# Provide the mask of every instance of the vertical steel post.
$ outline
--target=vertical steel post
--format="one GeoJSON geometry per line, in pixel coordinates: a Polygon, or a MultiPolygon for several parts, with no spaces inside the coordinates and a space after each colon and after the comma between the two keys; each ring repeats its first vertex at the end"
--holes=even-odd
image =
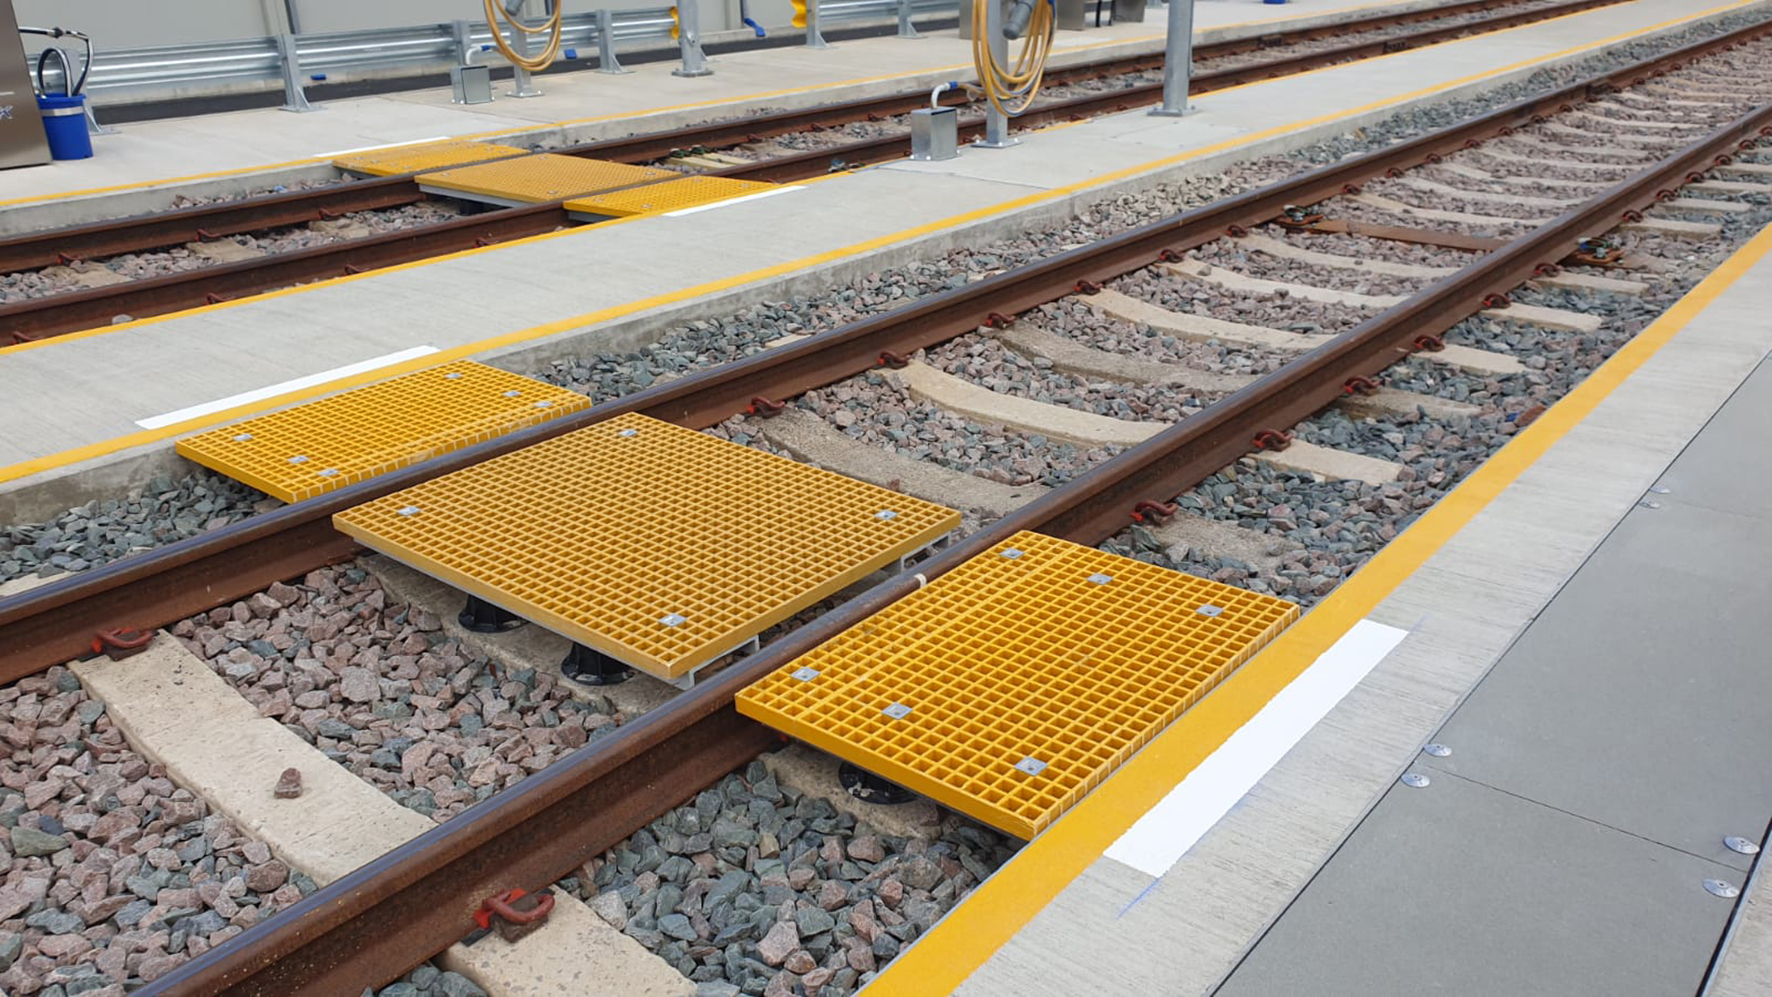
{"type": "Polygon", "coordinates": [[[912,23],[912,0],[898,0],[897,10],[898,24],[897,37],[903,39],[917,39],[925,37],[915,29],[912,23]]]}
{"type": "Polygon", "coordinates": [[[805,0],[806,17],[805,38],[805,46],[814,49],[827,49],[831,47],[821,35],[819,21],[819,0],[805,0]]]}
{"type": "Polygon", "coordinates": [[[285,32],[277,34],[277,42],[286,94],[286,98],[282,110],[301,113],[316,111],[321,109],[310,104],[306,98],[299,76],[299,61],[296,43],[293,34],[285,32]]]}
{"type": "Polygon", "coordinates": [[[608,74],[630,74],[634,71],[625,69],[619,62],[614,45],[615,20],[613,11],[606,8],[595,11],[597,20],[599,60],[597,72],[608,74]]]}
{"type": "MultiPolygon", "coordinates": [[[[526,98],[541,96],[543,92],[533,85],[532,74],[522,67],[513,64],[513,89],[508,95],[513,97],[526,98]]],[[[514,0],[506,3],[506,9],[512,12],[514,17],[521,19],[527,18],[534,5],[534,0],[514,0]]],[[[511,40],[516,51],[524,57],[531,55],[530,37],[525,32],[513,30],[511,40]]],[[[491,29],[498,30],[495,23],[491,29]]]]}
{"type": "Polygon", "coordinates": [[[707,67],[705,55],[700,46],[698,0],[678,0],[677,8],[679,33],[678,39],[683,66],[672,71],[673,76],[686,77],[697,77],[709,75],[713,72],[707,67]]]}
{"type": "Polygon", "coordinates": [[[1148,113],[1157,116],[1181,116],[1191,113],[1188,102],[1191,73],[1191,52],[1193,28],[1193,0],[1172,0],[1169,4],[1164,70],[1164,84],[1162,104],[1148,113]]]}
{"type": "MultiPolygon", "coordinates": [[[[987,39],[992,55],[999,64],[1007,63],[1007,40],[1003,34],[1004,0],[973,0],[986,4],[986,27],[987,39]]],[[[973,144],[978,147],[999,149],[1012,146],[1019,141],[1009,135],[1009,117],[991,103],[987,108],[985,135],[973,144]]]]}

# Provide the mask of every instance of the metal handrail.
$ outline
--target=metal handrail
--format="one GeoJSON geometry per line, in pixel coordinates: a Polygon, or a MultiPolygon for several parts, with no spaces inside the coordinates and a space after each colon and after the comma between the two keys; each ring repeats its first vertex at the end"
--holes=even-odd
{"type": "MultiPolygon", "coordinates": [[[[250,89],[270,89],[282,83],[282,66],[276,37],[259,37],[96,51],[86,90],[100,103],[146,99],[171,95],[199,96],[250,89]]],[[[318,75],[347,80],[444,72],[461,58],[451,23],[295,35],[300,72],[304,81],[318,75]]],[[[611,11],[613,40],[619,45],[646,43],[671,46],[671,6],[611,11]]],[[[898,0],[826,0],[819,13],[824,22],[894,18],[898,0]]],[[[600,39],[596,11],[564,16],[562,48],[593,52],[600,39]]],[[[957,0],[912,0],[912,12],[921,17],[957,12],[957,0]]],[[[491,31],[483,21],[469,24],[467,42],[474,47],[492,42],[491,31]]]]}

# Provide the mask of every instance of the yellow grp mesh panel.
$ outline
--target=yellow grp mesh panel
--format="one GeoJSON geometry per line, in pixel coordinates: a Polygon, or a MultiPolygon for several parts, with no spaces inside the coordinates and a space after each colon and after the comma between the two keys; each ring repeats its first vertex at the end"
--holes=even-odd
{"type": "Polygon", "coordinates": [[[678,678],[800,610],[941,537],[960,523],[958,512],[787,459],[633,413],[569,433],[334,515],[334,525],[369,546],[589,647],[664,679],[678,678]]]}
{"type": "Polygon", "coordinates": [[[178,454],[287,502],[294,502],[588,407],[590,399],[566,389],[470,361],[461,361],[408,374],[180,440],[176,446],[178,454]]]}
{"type": "Polygon", "coordinates": [[[740,692],[738,711],[1009,833],[1028,839],[1044,828],[1299,616],[1292,603],[1037,534],[1021,532],[740,692]]]}
{"type": "Polygon", "coordinates": [[[464,140],[442,140],[346,154],[335,158],[332,163],[337,168],[357,173],[380,176],[420,172],[508,157],[524,155],[528,150],[510,146],[464,140]]]}
{"type": "Polygon", "coordinates": [[[757,193],[778,186],[771,183],[716,177],[689,177],[634,189],[575,199],[567,202],[564,207],[571,212],[620,217],[649,213],[673,211],[757,193]]]}
{"type": "Polygon", "coordinates": [[[423,186],[524,202],[543,203],[639,184],[674,178],[681,175],[672,171],[555,154],[539,154],[518,158],[477,164],[425,174],[420,180],[423,186]]]}

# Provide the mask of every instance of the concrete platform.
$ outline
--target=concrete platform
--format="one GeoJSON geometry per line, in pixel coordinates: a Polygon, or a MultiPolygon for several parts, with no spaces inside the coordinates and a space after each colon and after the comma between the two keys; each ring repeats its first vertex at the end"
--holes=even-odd
{"type": "MultiPolygon", "coordinates": [[[[914,41],[888,37],[844,41],[822,51],[798,46],[728,54],[710,58],[711,76],[685,79],[670,75],[675,62],[638,64],[631,75],[613,76],[587,71],[544,77],[538,98],[509,98],[510,83],[497,84],[490,104],[454,105],[449,87],[316,103],[324,113],[298,114],[262,109],[132,123],[96,140],[94,158],[0,172],[0,234],[164,208],[177,193],[199,196],[338,175],[329,161],[339,151],[447,137],[497,138],[522,145],[579,143],[773,109],[801,108],[901,91],[971,76],[971,46],[950,29],[914,41]],[[103,207],[81,203],[94,197],[107,202],[103,207]]],[[[1196,41],[1201,44],[1397,11],[1441,7],[1447,0],[1294,0],[1280,7],[1249,0],[1197,0],[1196,41]]],[[[1162,50],[1165,30],[1162,11],[1150,11],[1146,21],[1057,34],[1051,66],[1162,50]]]]}
{"type": "Polygon", "coordinates": [[[1352,129],[1408,107],[1466,96],[1629,40],[1678,30],[1697,20],[1770,4],[1765,0],[1716,7],[1705,0],[1660,0],[1653,4],[1624,4],[1494,34],[1212,94],[1197,101],[1200,113],[1176,120],[1132,112],[1026,135],[1013,150],[969,149],[950,162],[892,164],[805,184],[788,193],[682,216],[623,220],[1,350],[10,388],[0,406],[12,432],[0,441],[0,521],[30,521],[136,479],[152,466],[168,466],[172,438],[217,423],[421,367],[473,355],[524,372],[562,355],[643,345],[671,322],[728,311],[756,301],[812,292],[866,273],[1072,215],[1097,200],[1352,129]]]}
{"type": "Polygon", "coordinates": [[[1764,994],[1772,977],[1772,920],[1755,853],[1772,824],[1772,775],[1757,763],[1772,747],[1765,552],[1772,543],[1772,490],[1760,437],[1772,409],[1772,327],[1753,319],[1772,304],[1772,229],[1768,229],[1533,424],[1334,593],[1006,866],[886,970],[870,991],[987,994],[1671,994],[1764,994]]]}

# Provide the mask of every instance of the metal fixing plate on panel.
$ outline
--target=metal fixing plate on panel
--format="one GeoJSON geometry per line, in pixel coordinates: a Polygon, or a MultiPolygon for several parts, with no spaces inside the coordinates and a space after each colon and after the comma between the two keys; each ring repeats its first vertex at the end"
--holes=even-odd
{"type": "Polygon", "coordinates": [[[1292,603],[1038,534],[1020,532],[740,692],[738,711],[1011,834],[1030,838],[1072,805],[1295,619],[1300,609],[1292,603]],[[794,679],[806,669],[817,672],[816,683],[794,679]],[[1205,603],[1221,609],[1215,616],[1194,611],[1205,603]]]}
{"type": "Polygon", "coordinates": [[[337,156],[331,161],[336,168],[365,175],[384,176],[421,172],[523,155],[529,151],[522,148],[469,140],[451,139],[361,151],[337,156]]]}
{"type": "Polygon", "coordinates": [[[788,617],[934,541],[959,525],[959,513],[768,453],[636,414],[627,413],[338,513],[333,524],[370,547],[657,677],[674,680],[788,617]],[[872,515],[888,501],[899,515],[889,521],[872,515]],[[407,507],[423,509],[422,516],[400,516],[407,507]]]}
{"type": "Polygon", "coordinates": [[[300,501],[440,454],[457,450],[588,407],[590,399],[569,390],[471,361],[460,361],[403,375],[179,440],[178,454],[286,502],[300,501]]]}
{"type": "Polygon", "coordinates": [[[566,199],[619,188],[677,178],[682,175],[669,170],[548,153],[476,164],[424,174],[420,179],[420,187],[519,202],[540,203],[566,199]]]}

